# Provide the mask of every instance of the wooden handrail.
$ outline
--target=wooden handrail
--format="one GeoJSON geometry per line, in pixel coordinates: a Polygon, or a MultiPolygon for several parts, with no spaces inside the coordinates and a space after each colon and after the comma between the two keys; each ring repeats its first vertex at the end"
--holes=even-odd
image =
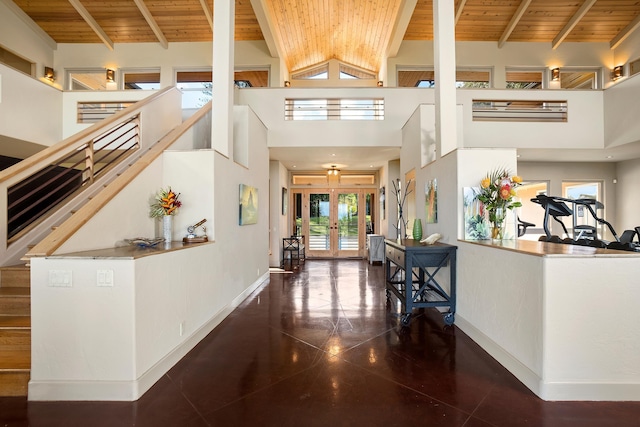
{"type": "Polygon", "coordinates": [[[67,150],[72,149],[83,141],[92,137],[92,135],[98,135],[104,132],[104,129],[116,124],[124,118],[128,116],[137,114],[140,109],[156,100],[174,89],[173,87],[168,87],[136,103],[132,109],[120,111],[102,121],[91,126],[67,138],[60,142],[48,147],[24,160],[0,172],[0,183],[41,163],[47,162],[52,158],[56,157],[67,150]]]}
{"type": "Polygon", "coordinates": [[[70,218],[53,231],[25,255],[26,259],[33,257],[42,257],[51,255],[65,242],[85,224],[147,167],[196,123],[211,111],[212,102],[209,102],[192,116],[167,134],[124,172],[105,187],[102,191],[83,206],[70,218]]]}

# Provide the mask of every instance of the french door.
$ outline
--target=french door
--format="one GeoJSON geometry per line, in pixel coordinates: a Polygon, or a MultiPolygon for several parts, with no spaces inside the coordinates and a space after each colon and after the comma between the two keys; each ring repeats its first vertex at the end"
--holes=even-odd
{"type": "Polygon", "coordinates": [[[307,257],[330,257],[334,258],[349,257],[359,257],[364,255],[364,247],[367,225],[369,220],[367,213],[367,200],[366,191],[361,189],[310,189],[300,191],[301,202],[300,211],[300,233],[305,236],[307,257]]]}

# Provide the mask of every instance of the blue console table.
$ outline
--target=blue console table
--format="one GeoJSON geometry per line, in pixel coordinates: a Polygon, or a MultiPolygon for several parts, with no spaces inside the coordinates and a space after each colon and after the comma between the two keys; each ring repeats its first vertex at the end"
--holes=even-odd
{"type": "Polygon", "coordinates": [[[385,242],[385,273],[387,298],[393,294],[399,299],[402,305],[401,323],[405,326],[410,325],[413,308],[440,307],[446,307],[450,310],[442,315],[445,324],[452,325],[455,319],[456,297],[456,256],[457,246],[440,243],[432,245],[424,245],[417,241],[411,239],[401,240],[387,240],[385,242]],[[446,292],[436,279],[436,275],[444,268],[449,268],[449,292],[446,292]]]}

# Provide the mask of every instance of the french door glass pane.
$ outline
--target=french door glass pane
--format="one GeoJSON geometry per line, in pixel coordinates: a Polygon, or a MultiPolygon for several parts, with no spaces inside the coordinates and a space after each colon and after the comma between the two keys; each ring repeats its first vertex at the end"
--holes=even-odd
{"type": "Polygon", "coordinates": [[[330,250],[330,245],[329,225],[330,223],[330,195],[326,193],[316,194],[311,193],[309,200],[309,241],[308,243],[310,251],[317,250],[330,250]]]}
{"type": "Polygon", "coordinates": [[[338,250],[358,250],[358,194],[354,193],[338,194],[338,250]]]}

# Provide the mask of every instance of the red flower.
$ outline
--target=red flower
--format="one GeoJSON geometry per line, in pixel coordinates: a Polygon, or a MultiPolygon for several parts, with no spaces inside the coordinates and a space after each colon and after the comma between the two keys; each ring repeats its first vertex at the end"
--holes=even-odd
{"type": "Polygon", "coordinates": [[[508,200],[511,196],[511,186],[507,184],[505,184],[500,188],[499,193],[500,198],[504,200],[508,200]]]}

